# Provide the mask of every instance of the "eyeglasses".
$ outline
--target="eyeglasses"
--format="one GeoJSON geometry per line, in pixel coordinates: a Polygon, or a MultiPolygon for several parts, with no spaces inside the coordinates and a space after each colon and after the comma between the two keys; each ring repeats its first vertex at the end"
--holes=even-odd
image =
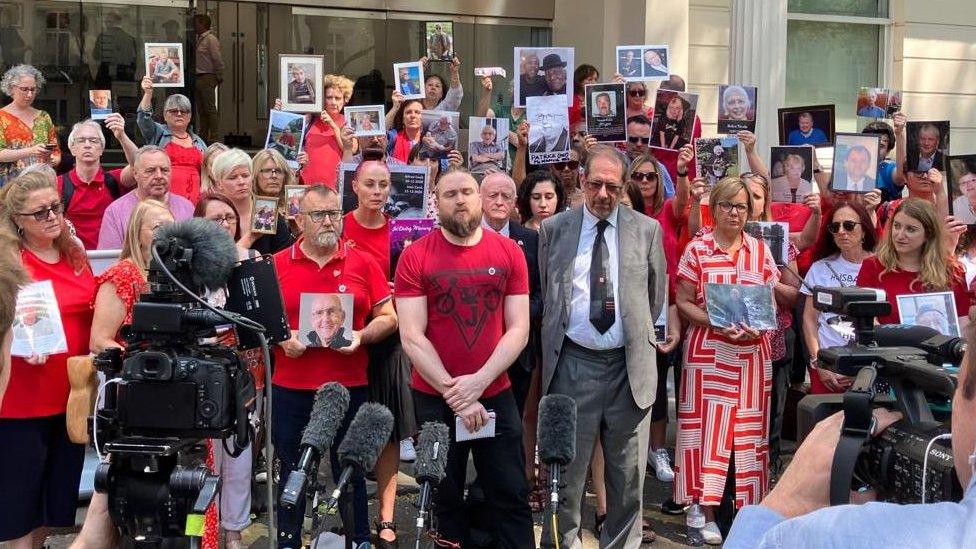
{"type": "Polygon", "coordinates": [[[174,109],[176,108],[172,109],[168,109],[165,111],[167,114],[174,115],[187,115],[192,111],[180,109],[174,109]]]}
{"type": "Polygon", "coordinates": [[[580,161],[569,161],[565,162],[558,162],[551,164],[556,171],[560,171],[568,169],[571,170],[577,170],[580,165],[580,161]]]}
{"type": "Polygon", "coordinates": [[[633,144],[647,144],[651,141],[649,137],[645,137],[629,136],[628,141],[633,144]]]}
{"type": "Polygon", "coordinates": [[[278,168],[265,168],[260,170],[260,174],[267,176],[279,176],[284,175],[284,171],[278,168]]]}
{"type": "Polygon", "coordinates": [[[75,144],[80,144],[89,143],[95,145],[101,145],[101,139],[97,137],[77,137],[73,140],[75,144]]]}
{"type": "Polygon", "coordinates": [[[628,93],[631,97],[643,97],[646,95],[646,91],[642,90],[629,90],[628,93]]]}
{"type": "Polygon", "coordinates": [[[718,203],[719,208],[726,213],[730,213],[734,210],[740,214],[745,214],[748,209],[748,204],[744,203],[733,203],[726,201],[718,203]]]}
{"type": "Polygon", "coordinates": [[[827,225],[827,228],[830,233],[835,234],[839,233],[842,227],[845,232],[853,232],[856,226],[862,224],[859,222],[847,220],[841,222],[832,222],[827,225]]]}
{"type": "Polygon", "coordinates": [[[23,93],[28,94],[36,94],[38,88],[34,87],[27,87],[15,86],[15,88],[23,93]]]}
{"type": "Polygon", "coordinates": [[[327,217],[334,223],[341,221],[343,214],[343,210],[313,210],[311,211],[301,211],[300,213],[308,216],[313,223],[320,223],[327,217]]]}
{"type": "Polygon", "coordinates": [[[229,226],[237,223],[238,217],[232,214],[228,214],[221,217],[217,217],[209,218],[210,220],[219,225],[225,225],[229,226]]]}
{"type": "Polygon", "coordinates": [[[659,178],[659,174],[656,172],[635,172],[631,174],[631,179],[635,181],[643,181],[656,182],[659,178]]]}
{"type": "Polygon", "coordinates": [[[34,212],[23,213],[17,214],[21,216],[32,216],[37,221],[44,221],[48,219],[52,213],[56,216],[60,215],[62,213],[63,207],[61,202],[57,202],[34,212]]]}
{"type": "Polygon", "coordinates": [[[601,188],[605,187],[608,194],[617,195],[623,190],[623,186],[618,184],[591,180],[586,181],[586,185],[592,192],[599,192],[601,188]]]}

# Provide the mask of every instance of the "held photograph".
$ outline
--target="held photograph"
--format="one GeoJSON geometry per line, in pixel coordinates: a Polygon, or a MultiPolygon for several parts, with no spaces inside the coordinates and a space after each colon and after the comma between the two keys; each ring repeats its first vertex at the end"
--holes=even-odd
{"type": "Polygon", "coordinates": [[[592,136],[599,142],[626,142],[626,132],[625,83],[611,83],[609,84],[591,84],[585,86],[586,110],[586,129],[587,135],[592,136]]]}
{"type": "Polygon", "coordinates": [[[878,119],[886,117],[888,110],[891,91],[885,88],[866,87],[862,87],[859,91],[856,104],[856,113],[858,117],[878,119]]]}
{"type": "Polygon", "coordinates": [[[12,343],[10,351],[11,356],[24,357],[64,353],[69,350],[56,295],[51,280],[44,280],[22,286],[17,295],[12,328],[12,343]]]}
{"type": "Polygon", "coordinates": [[[907,155],[906,162],[907,171],[926,172],[933,168],[943,171],[945,170],[945,157],[949,154],[950,146],[950,121],[909,121],[905,129],[907,137],[906,148],[907,155]]]}
{"type": "Polygon", "coordinates": [[[775,311],[773,304],[773,290],[771,286],[761,285],[706,283],[705,288],[706,308],[711,325],[717,327],[745,326],[758,330],[771,330],[776,328],[775,311]]]}
{"type": "Polygon", "coordinates": [[[949,205],[949,211],[957,220],[970,225],[976,225],[976,155],[947,156],[947,178],[949,205]]]}
{"type": "Polygon", "coordinates": [[[113,111],[113,105],[112,101],[111,90],[89,90],[89,105],[92,120],[105,120],[113,111]]]}
{"type": "Polygon", "coordinates": [[[827,147],[833,145],[833,138],[835,131],[835,105],[818,105],[814,106],[791,107],[778,109],[780,145],[796,146],[809,144],[818,147],[827,147]]]}
{"type": "Polygon", "coordinates": [[[269,197],[255,196],[253,199],[252,212],[253,210],[252,223],[250,228],[251,232],[262,234],[276,234],[276,229],[278,197],[269,197]]]}
{"type": "Polygon", "coordinates": [[[455,55],[454,50],[454,35],[453,22],[449,21],[438,21],[436,22],[425,22],[425,42],[426,54],[428,61],[451,61],[455,55]]]}
{"type": "Polygon", "coordinates": [[[942,335],[960,337],[959,321],[953,292],[928,293],[903,295],[896,296],[899,311],[900,323],[915,326],[924,326],[934,329],[942,335]]]}
{"type": "Polygon", "coordinates": [[[525,47],[515,47],[514,52],[514,71],[518,78],[514,80],[514,96],[517,107],[527,107],[528,97],[553,96],[561,96],[565,103],[564,107],[572,106],[573,88],[572,72],[575,65],[574,48],[559,47],[555,48],[525,47]]]}
{"type": "MultiPolygon", "coordinates": [[[[390,165],[390,187],[389,196],[383,212],[392,219],[417,219],[426,217],[426,203],[429,187],[429,170],[424,166],[400,165],[390,165]]],[[[340,163],[339,168],[341,186],[340,195],[343,213],[347,213],[354,210],[358,207],[358,198],[353,189],[353,179],[358,165],[351,163],[340,163]]]]}
{"type": "Polygon", "coordinates": [[[282,110],[291,112],[304,113],[319,113],[323,110],[324,100],[323,80],[324,70],[324,57],[319,55],[287,54],[280,54],[279,59],[279,96],[282,101],[282,110]]]}
{"type": "Polygon", "coordinates": [[[285,185],[286,207],[286,215],[287,219],[293,219],[300,213],[300,203],[301,199],[304,194],[307,187],[303,185],[285,185]]]}
{"type": "Polygon", "coordinates": [[[815,149],[808,146],[772,146],[770,153],[770,174],[772,178],[770,182],[772,201],[777,202],[802,203],[807,194],[818,192],[813,176],[813,157],[815,149]]]}
{"type": "Polygon", "coordinates": [[[508,165],[508,148],[509,126],[510,120],[506,118],[495,118],[469,117],[468,165],[471,172],[477,174],[486,174],[506,170],[508,165]]]}
{"type": "Polygon", "coordinates": [[[352,325],[354,313],[353,306],[353,295],[344,293],[301,293],[300,298],[300,304],[298,336],[300,342],[308,347],[338,349],[352,345],[352,325]]]}
{"type": "Polygon", "coordinates": [[[698,94],[659,89],[656,95],[650,145],[653,148],[676,150],[691,142],[698,99],[698,94]]]}
{"type": "Polygon", "coordinates": [[[744,227],[744,231],[755,238],[763,240],[770,250],[776,265],[781,266],[788,265],[789,228],[789,223],[785,222],[750,221],[745,223],[744,227]]]}
{"type": "Polygon", "coordinates": [[[668,45],[651,45],[626,45],[616,46],[616,69],[626,82],[634,81],[667,80],[670,76],[670,51],[668,45]]]}
{"type": "Polygon", "coordinates": [[[283,111],[271,110],[269,117],[269,127],[265,142],[265,148],[275,149],[282,154],[292,169],[298,168],[298,162],[297,158],[302,149],[306,127],[306,121],[304,115],[283,111]]]}
{"type": "Polygon", "coordinates": [[[876,188],[878,165],[877,158],[880,136],[876,134],[844,133],[837,133],[835,142],[831,182],[830,188],[835,191],[857,193],[867,193],[876,188]]]}
{"type": "Polygon", "coordinates": [[[751,86],[729,85],[719,85],[718,127],[717,132],[724,134],[734,134],[742,130],[755,132],[757,104],[757,88],[751,86]]]}
{"type": "Polygon", "coordinates": [[[386,133],[385,122],[385,110],[383,105],[369,105],[365,106],[347,106],[344,110],[345,119],[353,131],[353,135],[357,137],[380,136],[386,133]]]}
{"type": "Polygon", "coordinates": [[[395,63],[394,68],[395,88],[403,94],[404,99],[422,99],[425,97],[424,74],[422,63],[418,62],[413,62],[395,63]]]}
{"type": "Polygon", "coordinates": [[[737,137],[724,137],[722,138],[699,138],[694,141],[694,146],[696,158],[696,177],[705,178],[710,189],[723,178],[740,174],[739,141],[737,137]]]}
{"type": "Polygon", "coordinates": [[[425,110],[421,111],[422,121],[421,143],[423,144],[423,150],[427,152],[431,158],[439,159],[446,159],[449,152],[459,148],[460,125],[459,124],[460,114],[456,112],[433,110],[425,110]]]}
{"type": "Polygon", "coordinates": [[[146,70],[152,81],[154,87],[185,87],[185,67],[183,47],[183,43],[144,43],[144,49],[146,70]]]}
{"type": "Polygon", "coordinates": [[[536,165],[569,161],[571,141],[569,135],[569,120],[564,96],[549,96],[529,97],[527,101],[526,118],[529,122],[529,162],[536,165]]]}

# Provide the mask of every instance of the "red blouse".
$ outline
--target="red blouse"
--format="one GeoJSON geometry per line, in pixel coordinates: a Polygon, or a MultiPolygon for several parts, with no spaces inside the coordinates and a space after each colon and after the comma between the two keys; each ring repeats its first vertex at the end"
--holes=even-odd
{"type": "Polygon", "coordinates": [[[141,271],[131,259],[125,259],[116,263],[95,279],[95,289],[90,304],[93,309],[95,305],[95,299],[102,284],[109,282],[115,286],[116,294],[124,304],[126,312],[123,324],[131,323],[132,308],[134,304],[147,289],[147,283],[141,271]]]}

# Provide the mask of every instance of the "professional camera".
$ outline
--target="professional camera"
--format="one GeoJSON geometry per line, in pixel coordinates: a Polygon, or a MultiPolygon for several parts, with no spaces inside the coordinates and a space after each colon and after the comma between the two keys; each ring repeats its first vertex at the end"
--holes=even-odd
{"type": "Polygon", "coordinates": [[[844,346],[821,349],[817,357],[819,367],[856,379],[844,395],[810,395],[800,401],[798,415],[799,443],[818,422],[841,409],[845,412],[844,426],[831,471],[831,505],[849,503],[850,490],[870,487],[875,489],[880,500],[902,503],[960,501],[962,489],[955,474],[950,446],[942,442],[950,431],[948,412],[936,418],[929,403],[945,403],[954,393],[957,384],[950,367],[960,365],[965,347],[963,340],[943,335],[928,327],[898,325],[874,326],[875,317],[890,314],[891,307],[882,290],[858,288],[813,288],[813,302],[818,310],[846,316],[854,324],[855,340],[844,346]],[[872,411],[877,406],[899,411],[904,417],[875,438],[870,437],[874,427],[872,411]]]}
{"type": "Polygon", "coordinates": [[[210,307],[197,297],[206,289],[213,291],[224,287],[238,259],[236,249],[228,234],[210,221],[193,219],[161,227],[154,239],[148,277],[149,289],[133,307],[131,324],[124,329],[126,349],[109,349],[96,357],[96,368],[105,374],[104,407],[98,410],[92,427],[97,449],[111,454],[111,461],[101,464],[96,474],[95,490],[108,493],[110,515],[123,534],[142,544],[157,544],[167,537],[185,536],[188,524],[198,522],[219,489],[219,478],[189,457],[202,439],[220,439],[225,447],[233,434],[233,455],[239,455],[251,439],[248,413],[253,407],[255,392],[253,376],[230,347],[199,342],[216,334],[215,327],[233,323],[262,332],[264,328],[238,315],[210,307]]]}

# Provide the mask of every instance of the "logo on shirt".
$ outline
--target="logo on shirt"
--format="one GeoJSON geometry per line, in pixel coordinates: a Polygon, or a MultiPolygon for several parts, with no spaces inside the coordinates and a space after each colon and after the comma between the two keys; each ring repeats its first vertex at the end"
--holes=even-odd
{"type": "Polygon", "coordinates": [[[474,347],[492,315],[496,313],[502,304],[504,294],[503,290],[507,280],[507,270],[493,267],[489,269],[455,270],[444,271],[431,275],[429,279],[433,294],[433,308],[439,314],[451,318],[458,329],[468,349],[474,347]]]}

